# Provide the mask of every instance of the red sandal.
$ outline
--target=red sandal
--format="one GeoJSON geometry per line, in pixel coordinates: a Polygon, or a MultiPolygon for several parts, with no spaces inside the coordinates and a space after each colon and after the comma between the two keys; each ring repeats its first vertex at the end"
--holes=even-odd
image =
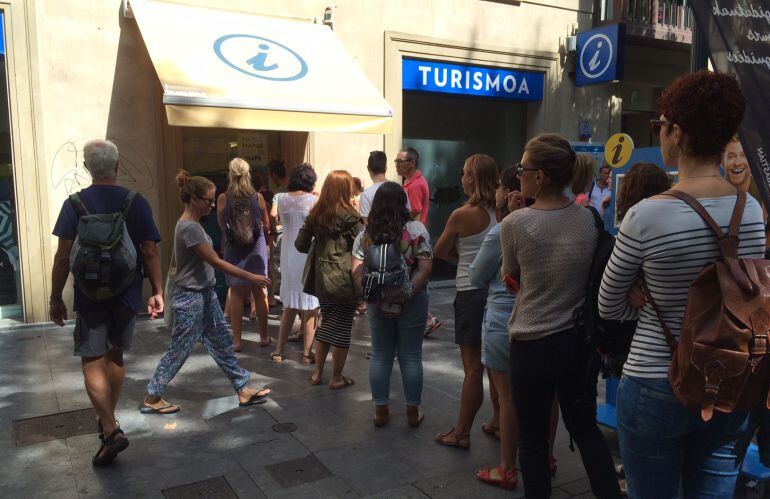
{"type": "Polygon", "coordinates": [[[505,472],[500,465],[498,467],[486,470],[481,470],[477,471],[476,475],[478,479],[485,483],[502,488],[506,490],[514,490],[518,483],[518,474],[516,469],[505,472]],[[492,470],[497,470],[498,474],[500,478],[492,478],[491,474],[492,470]]]}

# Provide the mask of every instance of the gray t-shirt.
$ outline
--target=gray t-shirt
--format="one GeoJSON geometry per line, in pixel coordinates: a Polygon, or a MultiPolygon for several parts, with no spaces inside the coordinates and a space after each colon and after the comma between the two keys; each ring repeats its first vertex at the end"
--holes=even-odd
{"type": "Polygon", "coordinates": [[[216,280],[213,267],[201,259],[192,248],[200,244],[212,245],[212,240],[205,232],[200,223],[192,221],[178,221],[175,230],[175,254],[177,273],[175,284],[177,288],[189,290],[201,290],[215,285],[216,280]]]}

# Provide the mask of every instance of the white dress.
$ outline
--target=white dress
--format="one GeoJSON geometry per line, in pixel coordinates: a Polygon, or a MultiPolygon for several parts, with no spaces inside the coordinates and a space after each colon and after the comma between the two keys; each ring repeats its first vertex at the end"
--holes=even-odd
{"type": "Polygon", "coordinates": [[[283,235],[281,243],[280,265],[281,271],[280,298],[284,307],[302,310],[312,310],[319,307],[319,303],[316,297],[303,292],[302,276],[305,265],[307,255],[297,251],[294,244],[300,229],[303,225],[307,216],[317,199],[313,194],[308,193],[298,196],[284,194],[278,197],[277,208],[280,223],[283,227],[283,235]]]}

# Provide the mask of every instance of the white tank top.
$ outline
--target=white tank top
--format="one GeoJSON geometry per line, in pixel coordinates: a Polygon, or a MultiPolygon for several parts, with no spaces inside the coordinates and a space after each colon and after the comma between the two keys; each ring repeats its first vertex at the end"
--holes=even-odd
{"type": "Polygon", "coordinates": [[[487,227],[477,234],[465,237],[458,237],[457,242],[458,261],[456,279],[456,287],[457,291],[465,291],[472,290],[477,288],[471,284],[468,271],[470,265],[473,261],[481,246],[488,231],[497,224],[495,211],[487,209],[490,221],[487,227]]]}

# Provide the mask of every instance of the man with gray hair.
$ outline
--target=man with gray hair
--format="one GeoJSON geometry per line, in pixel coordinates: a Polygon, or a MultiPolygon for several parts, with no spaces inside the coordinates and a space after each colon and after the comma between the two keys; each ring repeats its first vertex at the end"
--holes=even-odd
{"type": "MultiPolygon", "coordinates": [[[[99,436],[102,443],[92,462],[96,466],[106,465],[128,446],[128,440],[115,417],[115,410],[122,389],[125,370],[122,352],[129,348],[133,334],[137,312],[141,307],[143,280],[146,275],[149,279],[153,293],[147,303],[147,311],[153,319],[164,309],[160,260],[157,245],[160,237],[148,202],[138,194],[118,185],[116,180],[119,163],[118,150],[114,144],[106,140],[91,140],[84,147],[84,164],[93,179],[92,185],[65,200],[53,231],[58,238],[58,246],[54,259],[49,310],[51,320],[62,327],[67,317],[67,310],[61,296],[70,270],[70,254],[75,242],[81,217],[103,214],[125,213],[125,227],[136,252],[136,268],[133,278],[127,273],[125,289],[117,289],[111,298],[97,300],[76,284],[74,288],[74,307],[77,317],[74,333],[74,355],[81,357],[86,391],[98,417],[99,436]]],[[[103,252],[100,260],[88,271],[109,279],[111,269],[103,252]]]]}

